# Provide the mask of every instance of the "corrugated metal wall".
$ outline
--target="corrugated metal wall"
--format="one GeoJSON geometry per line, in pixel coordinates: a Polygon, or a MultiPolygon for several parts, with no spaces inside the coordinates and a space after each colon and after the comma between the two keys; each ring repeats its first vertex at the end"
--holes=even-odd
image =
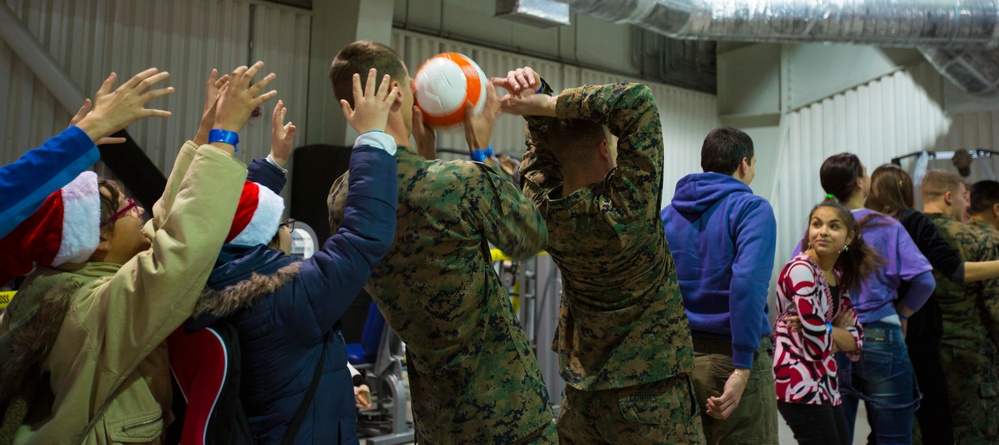
{"type": "MultiPolygon", "coordinates": [[[[213,67],[225,73],[249,60],[251,38],[254,43],[252,58],[267,62],[265,69],[276,73],[279,77],[271,84],[289,109],[288,116],[304,135],[307,93],[310,11],[262,2],[241,0],[177,0],[168,2],[143,0],[7,0],[6,2],[85,94],[91,96],[109,72],[117,71],[121,84],[135,73],[152,66],[169,71],[172,77],[165,83],[177,89],[173,95],[151,102],[150,107],[170,110],[174,115],[166,119],[148,119],[132,125],[128,130],[156,165],[166,172],[171,168],[180,145],[195,134],[201,115],[206,78],[213,67]]],[[[8,163],[66,127],[72,113],[63,109],[19,57],[0,40],[0,97],[7,98],[0,106],[0,135],[4,148],[0,154],[0,161],[8,163]]],[[[276,100],[263,104],[261,116],[250,120],[242,133],[240,157],[245,161],[268,154],[270,142],[270,115],[276,100]]]]}
{"type": "Polygon", "coordinates": [[[940,140],[936,148],[938,150],[973,149],[980,149],[999,150],[999,109],[991,111],[958,113],[951,115],[951,124],[948,134],[940,140]]]}
{"type": "MultiPolygon", "coordinates": [[[[671,199],[676,181],[687,173],[699,171],[699,152],[702,141],[707,132],[719,125],[717,115],[716,96],[660,84],[649,83],[659,105],[662,118],[667,160],[664,175],[664,203],[671,199]]],[[[399,30],[393,30],[392,47],[403,56],[412,75],[423,61],[436,54],[445,51],[453,51],[465,54],[474,59],[488,76],[505,76],[510,69],[529,66],[540,72],[556,91],[572,86],[587,84],[600,84],[635,80],[616,75],[578,68],[556,62],[528,57],[508,52],[450,41],[445,39],[399,30]]],[[[493,145],[496,150],[518,158],[522,157],[524,137],[524,120],[517,116],[501,115],[492,133],[493,145]]],[[[438,146],[462,150],[466,149],[463,133],[459,130],[438,133],[438,146]]],[[[452,157],[442,155],[445,160],[452,157]]]]}
{"type": "Polygon", "coordinates": [[[899,71],[784,114],[781,124],[781,138],[776,181],[770,198],[777,217],[778,238],[775,273],[785,263],[806,228],[807,212],[824,197],[818,175],[819,167],[827,157],[837,153],[848,152],[857,154],[870,173],[878,166],[898,156],[912,152],[936,147],[940,138],[947,134],[951,122],[940,107],[942,91],[941,77],[925,63],[899,71]]]}

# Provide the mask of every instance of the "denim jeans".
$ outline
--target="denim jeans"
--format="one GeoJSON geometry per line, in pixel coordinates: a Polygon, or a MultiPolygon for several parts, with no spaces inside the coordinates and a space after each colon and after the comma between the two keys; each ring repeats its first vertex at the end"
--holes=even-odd
{"type": "Polygon", "coordinates": [[[900,326],[883,322],[872,322],[864,325],[864,341],[859,362],[853,363],[842,353],[837,353],[838,376],[843,403],[852,440],[859,400],[865,401],[872,432],[867,443],[888,444],[911,444],[914,413],[919,405],[920,395],[900,326]]]}

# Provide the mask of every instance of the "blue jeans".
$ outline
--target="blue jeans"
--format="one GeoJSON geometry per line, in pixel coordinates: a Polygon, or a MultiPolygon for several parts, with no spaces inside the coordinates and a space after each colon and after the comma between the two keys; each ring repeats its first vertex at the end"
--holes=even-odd
{"type": "Polygon", "coordinates": [[[853,363],[842,353],[837,353],[838,377],[843,403],[852,440],[859,400],[865,401],[872,432],[867,443],[888,444],[911,444],[914,413],[918,407],[920,396],[919,391],[900,326],[882,322],[872,322],[864,325],[864,341],[859,362],[853,363]]]}

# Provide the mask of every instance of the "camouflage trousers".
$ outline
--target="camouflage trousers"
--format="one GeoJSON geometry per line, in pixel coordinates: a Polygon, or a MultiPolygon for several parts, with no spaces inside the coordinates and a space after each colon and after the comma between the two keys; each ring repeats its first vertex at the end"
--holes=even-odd
{"type": "Polygon", "coordinates": [[[995,366],[996,358],[982,352],[991,348],[958,348],[945,344],[941,348],[941,358],[947,381],[956,444],[999,444],[999,374],[995,366]]]}
{"type": "Polygon", "coordinates": [[[562,407],[556,424],[560,445],[591,444],[627,444],[632,445],[655,444],[704,444],[704,439],[701,420],[690,376],[685,374],[660,381],[626,388],[594,391],[580,391],[569,386],[565,388],[562,407]]]}

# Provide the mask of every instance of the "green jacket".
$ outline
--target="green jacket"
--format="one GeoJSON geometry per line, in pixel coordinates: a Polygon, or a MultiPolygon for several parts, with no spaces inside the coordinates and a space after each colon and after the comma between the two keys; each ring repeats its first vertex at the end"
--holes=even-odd
{"type": "Polygon", "coordinates": [[[165,338],[191,315],[229,230],[246,175],[246,166],[234,158],[210,145],[198,147],[187,142],[179,154],[162,197],[153,208],[155,217],[142,228],[152,246],[122,265],[107,263],[84,263],[82,267],[38,268],[30,275],[0,324],[0,335],[19,327],[19,322],[31,318],[32,310],[18,310],[46,304],[41,297],[55,297],[49,291],[72,282],[65,297],[66,314],[59,325],[55,340],[39,367],[51,376],[47,383],[54,397],[49,418],[29,422],[16,431],[15,444],[74,444],[84,433],[83,444],[138,443],[162,443],[164,430],[171,420],[171,382],[165,338]],[[92,428],[83,431],[94,416],[100,417],[92,428]]]}
{"type": "Polygon", "coordinates": [[[524,191],[542,211],[549,229],[548,251],[562,272],[563,286],[559,323],[552,348],[559,353],[562,377],[573,387],[582,390],[600,390],[633,386],[657,381],[693,371],[693,347],[674,268],[659,215],[663,178],[664,157],[661,122],[655,100],[647,85],[634,83],[568,88],[557,97],[557,118],[580,118],[606,125],[618,139],[617,165],[603,180],[562,196],[562,179],[558,162],[550,148],[547,126],[553,118],[528,117],[527,149],[521,168],[524,191]]]}
{"type": "MultiPolygon", "coordinates": [[[[427,160],[408,147],[397,147],[399,197],[396,233],[392,249],[376,268],[365,287],[377,303],[388,324],[406,344],[412,359],[408,367],[418,442],[433,444],[472,443],[511,443],[551,423],[552,417],[547,390],[540,373],[534,352],[491,263],[489,243],[516,259],[529,258],[544,249],[547,237],[546,225],[530,201],[512,184],[489,167],[477,162],[427,160]]],[[[348,174],[335,181],[329,196],[331,233],[335,233],[343,222],[346,205],[348,174]]]]}

